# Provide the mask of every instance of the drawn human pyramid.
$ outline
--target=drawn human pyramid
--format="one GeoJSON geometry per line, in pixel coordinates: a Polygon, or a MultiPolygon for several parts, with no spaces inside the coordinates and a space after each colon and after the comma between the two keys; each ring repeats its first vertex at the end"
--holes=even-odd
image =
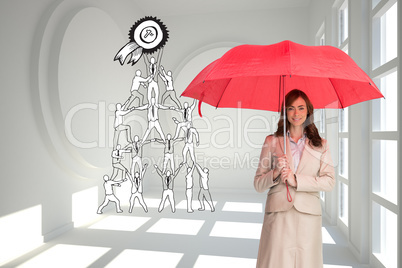
{"type": "Polygon", "coordinates": [[[125,182],[131,183],[131,191],[129,213],[133,210],[135,199],[138,200],[145,212],[149,212],[143,196],[143,183],[148,165],[143,163],[143,147],[152,142],[164,144],[163,168],[153,165],[162,181],[162,196],[158,211],[162,211],[168,199],[173,213],[176,209],[174,195],[174,182],[182,166],[186,167],[185,182],[186,186],[187,212],[191,213],[194,211],[192,207],[193,185],[193,171],[198,170],[200,187],[198,197],[200,204],[199,210],[205,210],[205,200],[210,207],[212,212],[215,211],[208,184],[209,176],[209,168],[202,168],[196,161],[194,148],[199,145],[199,135],[192,123],[192,113],[196,105],[196,100],[190,105],[186,102],[182,105],[177,96],[173,86],[172,71],[166,71],[160,63],[162,53],[158,53],[157,59],[143,55],[148,76],[143,78],[141,70],[137,70],[132,82],[131,94],[124,104],[116,103],[113,144],[113,150],[111,154],[113,171],[111,176],[104,175],[105,199],[97,211],[100,215],[104,207],[111,201],[115,202],[117,213],[123,212],[120,205],[120,201],[114,193],[113,187],[125,182]],[[147,128],[141,139],[137,134],[132,138],[131,127],[124,123],[124,116],[135,111],[146,111],[148,123],[147,128]],[[176,125],[175,135],[168,134],[165,136],[159,121],[159,114],[162,110],[171,110],[179,113],[181,120],[171,117],[176,125]],[[177,168],[174,161],[175,146],[179,142],[183,142],[182,161],[177,168]],[[158,80],[159,76],[163,80],[166,90],[159,101],[159,91],[158,80]],[[131,157],[130,167],[126,167],[121,160],[127,155],[131,157]],[[147,89],[147,101],[144,105],[144,96],[139,90],[141,86],[147,89]],[[159,134],[160,138],[147,139],[153,129],[159,134]],[[165,103],[169,97],[176,106],[166,106],[165,103]],[[137,98],[139,106],[132,105],[137,98]],[[188,154],[191,159],[191,165],[187,162],[188,154]],[[121,179],[117,180],[118,173],[121,173],[121,179]],[[121,139],[127,136],[127,142],[121,139]],[[120,144],[128,144],[122,148],[120,144]],[[121,135],[124,131],[126,135],[121,135]],[[168,166],[170,161],[170,169],[168,166]]]}

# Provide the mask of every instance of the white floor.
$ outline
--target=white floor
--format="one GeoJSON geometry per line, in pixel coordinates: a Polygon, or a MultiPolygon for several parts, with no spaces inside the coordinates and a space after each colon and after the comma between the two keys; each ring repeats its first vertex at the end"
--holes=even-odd
{"type": "MultiPolygon", "coordinates": [[[[212,192],[212,197],[215,203],[216,211],[211,213],[208,206],[206,211],[198,211],[199,203],[194,201],[195,212],[187,213],[185,200],[183,194],[176,194],[176,212],[172,214],[168,201],[161,214],[157,210],[160,200],[158,194],[145,199],[150,211],[146,214],[137,202],[132,214],[128,213],[128,208],[123,206],[124,213],[115,213],[114,203],[108,204],[109,209],[95,222],[76,228],[32,251],[8,263],[3,267],[141,267],[180,267],[184,268],[193,267],[242,267],[255,267],[257,253],[263,215],[263,205],[266,196],[259,194],[219,194],[212,192]]],[[[323,234],[324,268],[367,268],[367,266],[358,263],[348,248],[345,240],[336,228],[323,222],[323,234]]]]}

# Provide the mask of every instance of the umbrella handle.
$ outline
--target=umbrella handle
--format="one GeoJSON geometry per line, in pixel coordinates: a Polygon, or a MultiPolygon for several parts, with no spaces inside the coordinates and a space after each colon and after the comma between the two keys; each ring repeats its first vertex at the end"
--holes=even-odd
{"type": "Polygon", "coordinates": [[[287,181],[286,180],[287,194],[287,198],[289,202],[292,202],[292,197],[290,193],[287,181]]]}
{"type": "Polygon", "coordinates": [[[199,99],[198,108],[198,112],[201,118],[202,118],[201,107],[202,102],[204,97],[204,93],[203,91],[199,99]]]}
{"type": "Polygon", "coordinates": [[[198,104],[198,112],[200,117],[202,118],[201,108],[202,100],[200,100],[198,104]]]}

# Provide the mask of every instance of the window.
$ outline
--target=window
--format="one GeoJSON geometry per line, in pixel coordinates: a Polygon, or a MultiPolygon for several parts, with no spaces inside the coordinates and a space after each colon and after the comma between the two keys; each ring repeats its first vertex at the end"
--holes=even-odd
{"type": "Polygon", "coordinates": [[[371,102],[371,172],[371,222],[372,242],[371,246],[372,260],[379,266],[389,268],[398,266],[398,235],[400,231],[398,221],[399,208],[398,203],[399,188],[398,173],[400,172],[398,164],[399,160],[398,151],[399,141],[398,122],[399,118],[398,113],[398,75],[397,53],[398,39],[397,19],[398,15],[397,6],[397,0],[372,0],[371,17],[371,30],[372,34],[371,51],[372,55],[371,72],[374,81],[386,99],[378,99],[371,102]]]}
{"type": "MultiPolygon", "coordinates": [[[[315,115],[316,125],[320,133],[320,137],[326,138],[326,116],[325,109],[317,109],[315,115]]],[[[316,37],[316,45],[321,45],[319,46],[325,45],[325,22],[322,24],[317,32],[316,37]]],[[[326,193],[322,191],[320,193],[320,197],[323,202],[325,202],[326,198],[326,193]]]]}
{"type": "Polygon", "coordinates": [[[343,133],[347,133],[348,131],[348,108],[344,108],[339,111],[339,131],[343,133]]]}
{"type": "Polygon", "coordinates": [[[397,190],[398,186],[397,169],[398,164],[397,153],[397,140],[373,140],[372,149],[373,153],[372,160],[372,192],[393,203],[396,205],[397,203],[397,190]]]}
{"type": "Polygon", "coordinates": [[[382,9],[378,10],[372,20],[372,57],[373,59],[372,68],[375,69],[382,65],[389,62],[397,57],[397,46],[398,48],[397,39],[398,32],[397,25],[397,4],[396,0],[392,1],[388,1],[383,7],[379,5],[382,9]]]}
{"type": "Polygon", "coordinates": [[[372,127],[373,131],[397,131],[398,124],[397,111],[397,71],[392,71],[391,73],[384,76],[378,79],[375,79],[374,81],[381,91],[385,98],[386,99],[379,99],[373,100],[372,104],[373,108],[372,111],[372,127]]]}
{"type": "Polygon", "coordinates": [[[372,202],[372,237],[373,253],[376,258],[386,267],[397,267],[397,260],[398,238],[398,233],[394,230],[398,230],[397,219],[397,214],[396,214],[375,202],[372,202]]]}
{"type": "Polygon", "coordinates": [[[319,44],[321,45],[325,45],[325,34],[323,34],[320,39],[319,44]]]}
{"type": "Polygon", "coordinates": [[[348,153],[349,155],[348,148],[348,138],[340,138],[339,141],[339,175],[346,179],[348,178],[348,153]]]}
{"type": "Polygon", "coordinates": [[[338,38],[339,42],[338,45],[341,46],[346,40],[347,42],[348,34],[348,2],[346,1],[344,1],[342,5],[340,7],[338,12],[339,16],[339,40],[338,38]]]}
{"type": "Polygon", "coordinates": [[[339,217],[346,226],[348,225],[348,185],[344,183],[340,182],[339,185],[339,207],[338,209],[339,213],[339,217]]]}
{"type": "Polygon", "coordinates": [[[319,118],[318,127],[319,133],[320,131],[321,136],[325,135],[325,130],[326,120],[325,120],[326,118],[325,109],[320,109],[318,112],[319,118]]]}
{"type": "Polygon", "coordinates": [[[381,0],[372,0],[372,9],[373,9],[377,6],[378,2],[379,4],[381,0]]]}
{"type": "Polygon", "coordinates": [[[325,22],[323,23],[322,24],[317,32],[316,37],[316,45],[321,45],[319,46],[326,45],[325,36],[325,22]]]}

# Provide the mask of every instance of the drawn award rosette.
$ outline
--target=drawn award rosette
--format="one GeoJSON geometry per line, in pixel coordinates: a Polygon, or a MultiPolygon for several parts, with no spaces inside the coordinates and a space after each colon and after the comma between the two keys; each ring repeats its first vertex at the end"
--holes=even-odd
{"type": "Polygon", "coordinates": [[[134,65],[140,59],[143,54],[151,54],[162,48],[166,44],[168,37],[168,32],[167,28],[160,20],[155,17],[146,16],[135,23],[131,28],[129,32],[129,42],[123,47],[119,51],[115,56],[114,61],[118,60],[122,66],[129,56],[130,58],[127,63],[134,65]]]}

